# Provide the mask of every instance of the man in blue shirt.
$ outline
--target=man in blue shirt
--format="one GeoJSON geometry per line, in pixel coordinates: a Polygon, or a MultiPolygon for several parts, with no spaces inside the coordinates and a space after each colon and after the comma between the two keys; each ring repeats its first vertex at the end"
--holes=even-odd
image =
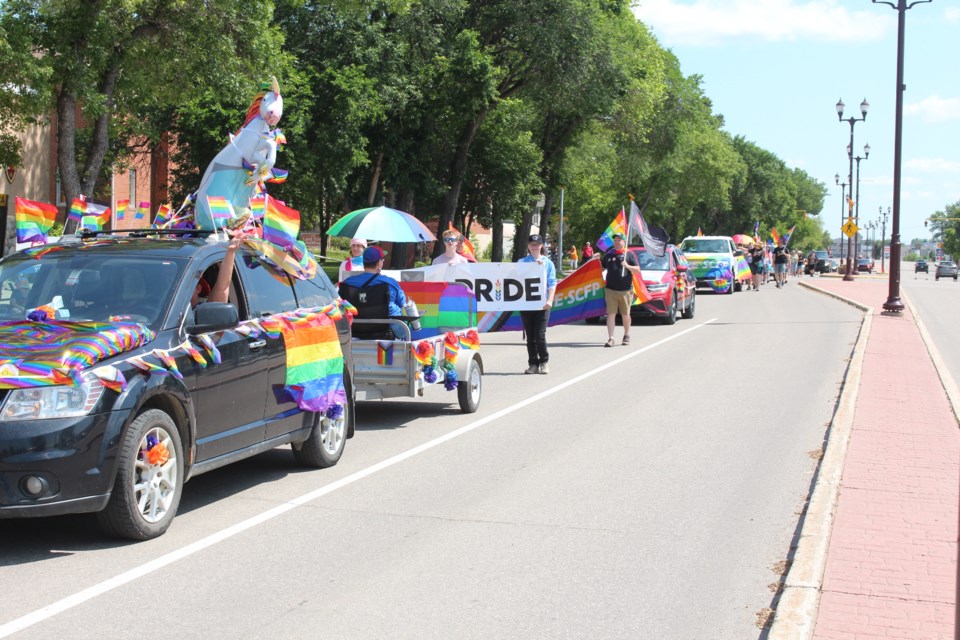
{"type": "Polygon", "coordinates": [[[362,254],[364,271],[349,277],[341,284],[359,289],[381,284],[388,284],[389,294],[389,316],[394,317],[399,317],[403,315],[402,310],[406,302],[404,293],[395,279],[380,273],[384,262],[384,253],[378,246],[369,246],[362,254]]]}
{"type": "Polygon", "coordinates": [[[529,236],[528,243],[528,255],[521,258],[518,262],[532,262],[540,264],[545,271],[547,288],[546,301],[541,310],[520,311],[526,337],[528,356],[528,367],[525,374],[549,374],[548,362],[549,356],[545,336],[557,284],[556,270],[554,264],[542,254],[543,240],[539,234],[529,236]]]}

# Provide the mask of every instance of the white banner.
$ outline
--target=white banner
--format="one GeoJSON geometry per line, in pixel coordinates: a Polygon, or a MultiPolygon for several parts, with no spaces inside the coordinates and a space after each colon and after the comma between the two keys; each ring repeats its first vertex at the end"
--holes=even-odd
{"type": "Polygon", "coordinates": [[[541,309],[547,300],[546,270],[543,265],[531,262],[512,262],[484,263],[444,264],[390,273],[400,281],[460,282],[466,285],[474,292],[478,312],[499,311],[530,310],[541,309]]]}

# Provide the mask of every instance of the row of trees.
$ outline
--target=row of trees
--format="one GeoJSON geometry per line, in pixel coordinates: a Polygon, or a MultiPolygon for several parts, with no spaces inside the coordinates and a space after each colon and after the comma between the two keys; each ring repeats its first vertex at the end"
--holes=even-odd
{"type": "Polygon", "coordinates": [[[287,110],[281,123],[289,142],[277,165],[291,170],[291,181],[271,191],[301,210],[306,224],[324,231],[345,210],[382,202],[445,225],[477,221],[494,231],[493,260],[510,259],[500,252],[503,222],[516,222],[518,237],[528,235],[534,214],[541,213],[540,228],[556,228],[559,190],[565,188],[568,234],[581,241],[595,239],[625,202],[629,191],[645,204],[648,221],[664,226],[675,240],[692,233],[749,233],[758,219],[765,234],[774,225],[781,233],[796,223],[793,245],[803,249],[824,244],[818,217],[826,191],[823,184],[742,137],[728,134],[695,76],[684,76],[677,61],[632,14],[629,0],[263,0],[180,0],[0,0],[0,164],[20,163],[14,131],[56,109],[60,175],[66,197],[103,190],[110,167],[168,135],[175,143],[175,191],[181,196],[195,189],[203,169],[237,127],[258,82],[272,75],[279,77],[287,110]],[[78,122],[72,115],[79,104],[84,117],[78,122]]]}

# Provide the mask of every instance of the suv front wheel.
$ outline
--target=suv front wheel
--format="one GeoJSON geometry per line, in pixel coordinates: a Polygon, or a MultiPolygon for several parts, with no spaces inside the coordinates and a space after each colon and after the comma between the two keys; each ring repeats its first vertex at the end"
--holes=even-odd
{"type": "Polygon", "coordinates": [[[118,472],[110,499],[105,509],[96,515],[102,529],[110,535],[137,540],[146,540],[160,536],[167,530],[176,514],[180,499],[184,480],[182,444],[176,425],[168,414],[158,409],[149,409],[138,415],[125,431],[120,447],[118,472]]]}

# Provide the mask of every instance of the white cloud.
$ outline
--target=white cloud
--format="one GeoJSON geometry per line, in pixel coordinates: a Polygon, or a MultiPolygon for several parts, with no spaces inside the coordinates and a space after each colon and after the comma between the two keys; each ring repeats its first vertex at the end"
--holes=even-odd
{"type": "Polygon", "coordinates": [[[918,116],[929,122],[940,122],[955,119],[960,119],[960,97],[954,98],[942,98],[938,95],[934,94],[918,102],[912,103],[905,106],[905,114],[913,116],[918,116]]]}
{"type": "Polygon", "coordinates": [[[945,9],[944,13],[944,17],[947,22],[960,22],[960,8],[951,7],[945,9]]]}
{"type": "Polygon", "coordinates": [[[913,158],[905,162],[905,168],[914,171],[925,173],[949,173],[960,172],[960,161],[949,160],[941,158],[913,158]]]}
{"type": "Polygon", "coordinates": [[[668,47],[675,44],[702,45],[716,44],[724,40],[749,38],[768,41],[790,41],[808,39],[849,43],[873,40],[882,36],[892,21],[886,13],[873,10],[850,11],[834,0],[694,0],[690,3],[679,0],[640,0],[633,11],[639,19],[651,26],[668,47]]]}

